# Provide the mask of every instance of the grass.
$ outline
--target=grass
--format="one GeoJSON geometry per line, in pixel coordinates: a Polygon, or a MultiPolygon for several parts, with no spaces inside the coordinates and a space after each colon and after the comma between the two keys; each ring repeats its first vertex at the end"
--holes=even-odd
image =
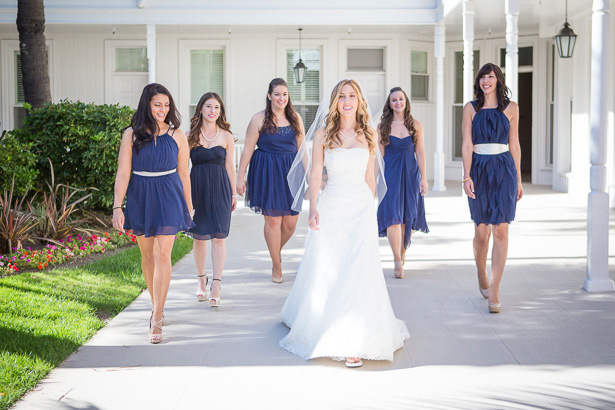
{"type": "MultiPolygon", "coordinates": [[[[7,409],[74,351],[93,336],[105,323],[98,317],[113,317],[133,301],[145,287],[140,267],[140,254],[137,247],[131,247],[87,264],[72,268],[59,268],[48,271],[30,272],[0,279],[0,410],[7,409]]],[[[182,236],[175,243],[172,256],[173,264],[192,249],[192,240],[182,236]]]]}

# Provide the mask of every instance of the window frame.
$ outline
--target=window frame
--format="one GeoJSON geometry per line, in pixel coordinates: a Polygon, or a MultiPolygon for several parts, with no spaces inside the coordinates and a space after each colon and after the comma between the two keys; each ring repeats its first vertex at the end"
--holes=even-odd
{"type": "MultiPolygon", "coordinates": [[[[145,48],[147,57],[147,40],[105,40],[105,83],[104,88],[106,104],[112,103],[111,99],[112,93],[111,85],[112,83],[112,78],[115,73],[115,50],[118,48],[145,48]]],[[[141,76],[148,73],[148,71],[142,72],[135,72],[119,72],[123,75],[128,75],[141,76]]]]}

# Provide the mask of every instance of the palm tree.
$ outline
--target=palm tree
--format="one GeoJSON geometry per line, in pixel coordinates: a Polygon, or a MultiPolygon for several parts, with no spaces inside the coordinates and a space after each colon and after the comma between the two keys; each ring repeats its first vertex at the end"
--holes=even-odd
{"type": "Polygon", "coordinates": [[[44,0],[18,0],[17,21],[16,21],[19,34],[20,56],[21,60],[22,78],[25,102],[29,103],[34,107],[40,107],[51,101],[50,84],[48,72],[48,64],[45,34],[44,36],[45,23],[44,0]]]}

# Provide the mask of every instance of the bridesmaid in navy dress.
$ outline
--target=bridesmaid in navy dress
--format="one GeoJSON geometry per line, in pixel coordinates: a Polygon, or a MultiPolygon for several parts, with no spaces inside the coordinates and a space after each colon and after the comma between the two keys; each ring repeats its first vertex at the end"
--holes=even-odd
{"type": "Polygon", "coordinates": [[[428,189],[428,185],[425,172],[426,166],[423,131],[421,122],[413,118],[410,111],[410,104],[406,94],[399,86],[391,89],[384,107],[381,121],[378,127],[380,143],[380,148],[383,152],[385,167],[385,178],[387,186],[387,192],[378,209],[377,217],[380,237],[387,236],[394,255],[394,276],[401,280],[404,276],[405,253],[410,244],[412,231],[417,231],[429,232],[425,218],[424,195],[428,189]]]}
{"type": "Polygon", "coordinates": [[[488,308],[490,313],[499,313],[501,308],[499,296],[500,283],[506,263],[508,244],[508,224],[515,218],[516,202],[522,198],[523,192],[521,181],[520,162],[521,153],[518,132],[519,109],[517,104],[509,100],[504,76],[500,68],[495,64],[487,63],[478,71],[474,85],[474,100],[466,104],[463,111],[462,132],[463,188],[469,198],[470,213],[475,225],[475,234],[473,246],[480,291],[484,298],[489,299],[488,308]],[[490,285],[486,269],[488,250],[491,233],[494,239],[493,243],[490,285]]]}
{"type": "Polygon", "coordinates": [[[245,194],[246,205],[258,213],[263,213],[265,220],[264,235],[272,261],[272,282],[282,283],[281,250],[294,232],[299,213],[291,209],[293,198],[288,185],[287,176],[296,154],[303,141],[305,134],[301,117],[293,109],[286,81],[280,78],[270,81],[266,101],[266,109],[253,115],[246,132],[244,147],[240,161],[237,180],[237,192],[241,195],[245,194]],[[250,166],[246,184],[245,175],[248,164],[250,166]]]}
{"type": "Polygon", "coordinates": [[[235,185],[234,138],[230,130],[230,124],[226,121],[224,105],[220,95],[209,91],[201,97],[196,107],[195,113],[191,120],[191,128],[188,135],[192,165],[190,176],[192,191],[192,198],[195,210],[194,220],[195,226],[189,230],[194,240],[193,252],[197,273],[198,282],[196,296],[199,301],[207,301],[207,290],[208,278],[205,272],[207,249],[207,240],[211,240],[211,249],[213,274],[209,302],[211,307],[218,307],[220,303],[221,278],[226,256],[225,239],[229,234],[232,211],[236,209],[237,199],[235,185]]]}
{"type": "Polygon", "coordinates": [[[131,120],[131,126],[123,133],[118,159],[118,167],[115,184],[113,214],[113,227],[121,231],[132,229],[137,238],[137,242],[142,256],[141,263],[143,274],[153,305],[150,321],[149,339],[150,343],[160,343],[162,339],[163,310],[171,278],[171,253],[176,233],[191,228],[192,202],[188,169],[189,159],[189,149],[185,134],[178,128],[181,122],[170,92],[162,85],[153,83],[144,88],[136,111],[131,120]],[[125,215],[122,209],[122,203],[126,195],[125,215]]]}

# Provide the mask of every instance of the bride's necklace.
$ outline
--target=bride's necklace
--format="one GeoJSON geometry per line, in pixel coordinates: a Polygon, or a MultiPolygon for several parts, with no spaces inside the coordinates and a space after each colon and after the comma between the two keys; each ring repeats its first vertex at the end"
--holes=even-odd
{"type": "Polygon", "coordinates": [[[405,122],[403,121],[397,121],[393,120],[392,122],[398,124],[405,124],[405,122]]]}
{"type": "Polygon", "coordinates": [[[347,139],[351,139],[357,136],[358,132],[356,132],[351,136],[347,136],[341,132],[341,131],[340,129],[339,133],[341,136],[347,139]]]}
{"type": "Polygon", "coordinates": [[[219,126],[217,126],[216,134],[215,134],[213,138],[209,139],[206,137],[201,127],[200,131],[201,133],[201,134],[205,140],[209,142],[213,141],[217,138],[219,131],[219,126]]]}

